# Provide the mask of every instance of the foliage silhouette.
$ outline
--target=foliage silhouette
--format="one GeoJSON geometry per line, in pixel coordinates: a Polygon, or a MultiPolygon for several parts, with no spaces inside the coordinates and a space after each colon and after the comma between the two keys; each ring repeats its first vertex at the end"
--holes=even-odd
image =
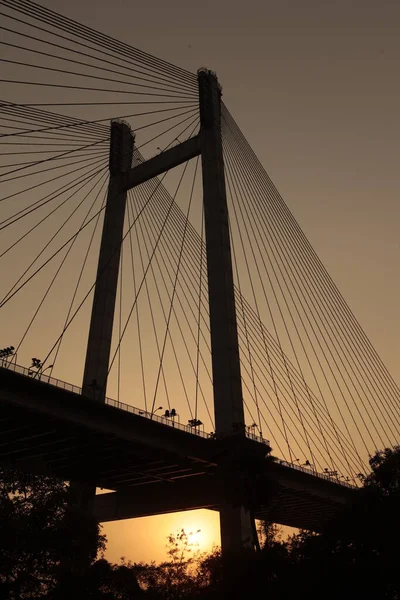
{"type": "Polygon", "coordinates": [[[204,599],[211,600],[259,596],[260,592],[270,599],[323,600],[355,599],[400,600],[400,580],[398,564],[398,541],[400,537],[400,447],[379,451],[370,460],[371,472],[363,481],[363,487],[356,492],[352,505],[347,507],[338,518],[319,534],[303,531],[284,540],[280,527],[262,522],[258,530],[262,549],[257,553],[245,552],[237,557],[222,558],[218,548],[208,555],[200,553],[190,534],[182,530],[168,536],[167,560],[159,564],[131,563],[124,560],[115,566],[103,558],[95,559],[104,550],[105,540],[95,522],[69,507],[69,491],[65,484],[44,477],[28,476],[5,470],[0,470],[0,597],[9,599],[42,598],[57,600],[76,598],[107,600],[136,600],[140,598],[174,600],[204,599]],[[63,559],[71,553],[79,557],[83,572],[74,578],[62,572],[63,559]]]}
{"type": "Polygon", "coordinates": [[[95,521],[71,507],[68,486],[64,483],[48,477],[33,475],[27,475],[17,471],[1,468],[0,473],[0,598],[43,598],[49,590],[53,589],[63,576],[61,564],[67,564],[65,559],[74,555],[76,563],[86,570],[95,559],[97,554],[105,549],[105,538],[100,533],[99,525],[95,521]]]}

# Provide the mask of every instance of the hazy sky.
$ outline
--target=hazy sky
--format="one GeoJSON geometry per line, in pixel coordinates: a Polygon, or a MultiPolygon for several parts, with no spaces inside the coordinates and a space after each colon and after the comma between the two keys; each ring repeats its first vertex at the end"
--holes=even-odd
{"type": "Polygon", "coordinates": [[[398,245],[398,165],[400,124],[398,117],[400,82],[397,75],[400,55],[400,5],[394,1],[375,2],[371,0],[352,2],[297,1],[277,2],[249,0],[245,6],[225,1],[199,3],[184,1],[129,3],[119,0],[97,3],[70,1],[52,0],[43,4],[128,43],[193,71],[203,65],[215,70],[223,87],[224,99],[276,185],[392,372],[396,371],[398,334],[396,265],[398,245]]]}
{"type": "MultiPolygon", "coordinates": [[[[400,56],[400,4],[395,1],[358,0],[354,1],[296,0],[274,2],[265,0],[236,3],[227,0],[128,2],[121,0],[106,1],[48,0],[42,4],[123,41],[194,72],[203,65],[216,71],[223,87],[224,99],[255,151],[393,375],[397,378],[400,321],[398,315],[399,286],[397,272],[399,249],[399,125],[400,85],[398,74],[400,56]]],[[[200,515],[190,514],[141,520],[108,526],[110,558],[156,559],[161,556],[166,535],[182,526],[189,530],[203,529],[208,541],[212,540],[218,518],[203,511],[200,515]]]]}

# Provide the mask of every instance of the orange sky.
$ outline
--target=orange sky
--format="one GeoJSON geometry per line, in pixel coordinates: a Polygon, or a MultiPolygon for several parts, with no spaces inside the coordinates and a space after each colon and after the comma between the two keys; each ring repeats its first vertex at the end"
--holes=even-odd
{"type": "Polygon", "coordinates": [[[187,534],[193,533],[193,548],[202,551],[210,551],[214,545],[220,545],[219,532],[219,520],[217,512],[206,510],[198,510],[179,513],[109,523],[104,525],[103,531],[107,536],[109,542],[107,548],[106,557],[112,561],[118,561],[122,556],[135,561],[160,561],[166,559],[166,550],[167,538],[170,533],[175,534],[183,528],[187,534]],[[200,533],[196,534],[199,529],[200,533]]]}
{"type": "MultiPolygon", "coordinates": [[[[393,1],[357,0],[351,3],[341,0],[335,2],[250,0],[244,3],[174,0],[169,2],[127,3],[121,0],[93,2],[46,0],[43,4],[70,17],[194,72],[203,65],[216,71],[224,91],[224,99],[255,151],[396,380],[399,356],[398,345],[400,322],[398,315],[398,225],[400,216],[398,166],[400,131],[398,115],[400,84],[397,74],[400,56],[400,5],[393,1]]],[[[210,511],[195,511],[110,524],[103,528],[109,539],[107,556],[113,561],[122,556],[134,560],[163,559],[166,536],[183,527],[187,532],[201,529],[200,547],[208,548],[218,540],[218,516],[210,511]]]]}
{"type": "MultiPolygon", "coordinates": [[[[225,0],[211,5],[194,3],[172,2],[151,27],[143,26],[149,16],[143,6],[138,14],[132,11],[132,22],[129,27],[115,16],[108,21],[107,31],[143,48],[193,70],[202,64],[216,70],[224,90],[224,98],[280,191],[304,229],[394,375],[397,371],[400,324],[397,310],[399,287],[396,276],[399,255],[398,228],[400,212],[398,200],[398,178],[399,134],[398,107],[400,86],[396,74],[400,56],[398,5],[394,2],[353,2],[302,2],[300,7],[298,2],[248,2],[246,13],[225,0]],[[152,27],[158,29],[156,41],[152,27]]],[[[157,546],[161,550],[166,535],[182,526],[189,529],[200,528],[206,532],[205,537],[217,541],[218,516],[208,510],[144,519],[130,525],[117,523],[106,526],[110,542],[109,556],[128,555],[131,541],[132,558],[151,559],[157,546]]],[[[107,12],[105,8],[97,13],[97,28],[107,12]]],[[[125,5],[117,1],[115,10],[127,13],[125,5]]]]}

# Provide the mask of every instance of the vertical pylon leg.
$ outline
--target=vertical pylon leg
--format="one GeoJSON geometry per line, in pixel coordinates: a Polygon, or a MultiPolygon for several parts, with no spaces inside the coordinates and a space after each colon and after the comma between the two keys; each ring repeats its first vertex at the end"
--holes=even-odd
{"type": "MultiPolygon", "coordinates": [[[[221,132],[221,92],[216,76],[210,71],[202,70],[198,72],[201,125],[201,147],[203,186],[204,217],[206,240],[208,283],[212,358],[214,403],[216,435],[223,445],[223,439],[232,441],[232,437],[242,440],[245,435],[244,413],[235,303],[224,168],[221,132]]],[[[255,547],[253,521],[250,512],[229,502],[229,491],[226,502],[220,509],[221,545],[224,553],[238,552],[245,547],[255,547]]],[[[233,447],[230,442],[226,448],[229,455],[228,447],[233,447]]]]}
{"type": "MultiPolygon", "coordinates": [[[[132,161],[134,138],[129,126],[123,122],[115,121],[111,123],[110,157],[109,162],[110,175],[98,264],[85,364],[82,388],[82,394],[104,403],[105,397],[117,290],[120,256],[122,242],[127,192],[122,190],[121,181],[121,174],[130,169],[132,161]]],[[[95,490],[93,486],[71,483],[72,503],[81,510],[87,513],[91,513],[95,490]]]]}
{"type": "Polygon", "coordinates": [[[121,179],[120,175],[130,169],[132,161],[134,138],[128,125],[122,122],[114,121],[111,126],[110,159],[109,163],[110,179],[101,242],[88,341],[82,388],[85,395],[104,402],[108,372],[117,289],[121,246],[122,242],[127,193],[121,190],[121,179]]]}
{"type": "Polygon", "coordinates": [[[238,549],[254,549],[255,545],[254,534],[254,528],[253,519],[251,513],[242,506],[233,506],[227,502],[220,510],[221,547],[224,553],[237,552],[238,549]]]}

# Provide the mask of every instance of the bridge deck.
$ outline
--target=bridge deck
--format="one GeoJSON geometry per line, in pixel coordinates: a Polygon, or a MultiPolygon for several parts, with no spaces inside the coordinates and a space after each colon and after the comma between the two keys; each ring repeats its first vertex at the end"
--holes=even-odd
{"type": "MultiPolygon", "coordinates": [[[[30,471],[50,474],[66,480],[81,481],[118,492],[100,496],[96,499],[96,513],[102,521],[199,508],[218,508],[224,493],[218,470],[221,454],[221,445],[204,434],[193,434],[185,427],[170,426],[160,420],[146,418],[140,411],[131,412],[86,398],[75,391],[60,388],[3,367],[0,371],[0,462],[30,471]]],[[[353,489],[323,476],[267,459],[253,491],[257,507],[256,517],[292,526],[317,530],[341,508],[351,497],[353,489]]],[[[246,451],[265,457],[270,447],[253,440],[245,440],[246,451]]]]}

